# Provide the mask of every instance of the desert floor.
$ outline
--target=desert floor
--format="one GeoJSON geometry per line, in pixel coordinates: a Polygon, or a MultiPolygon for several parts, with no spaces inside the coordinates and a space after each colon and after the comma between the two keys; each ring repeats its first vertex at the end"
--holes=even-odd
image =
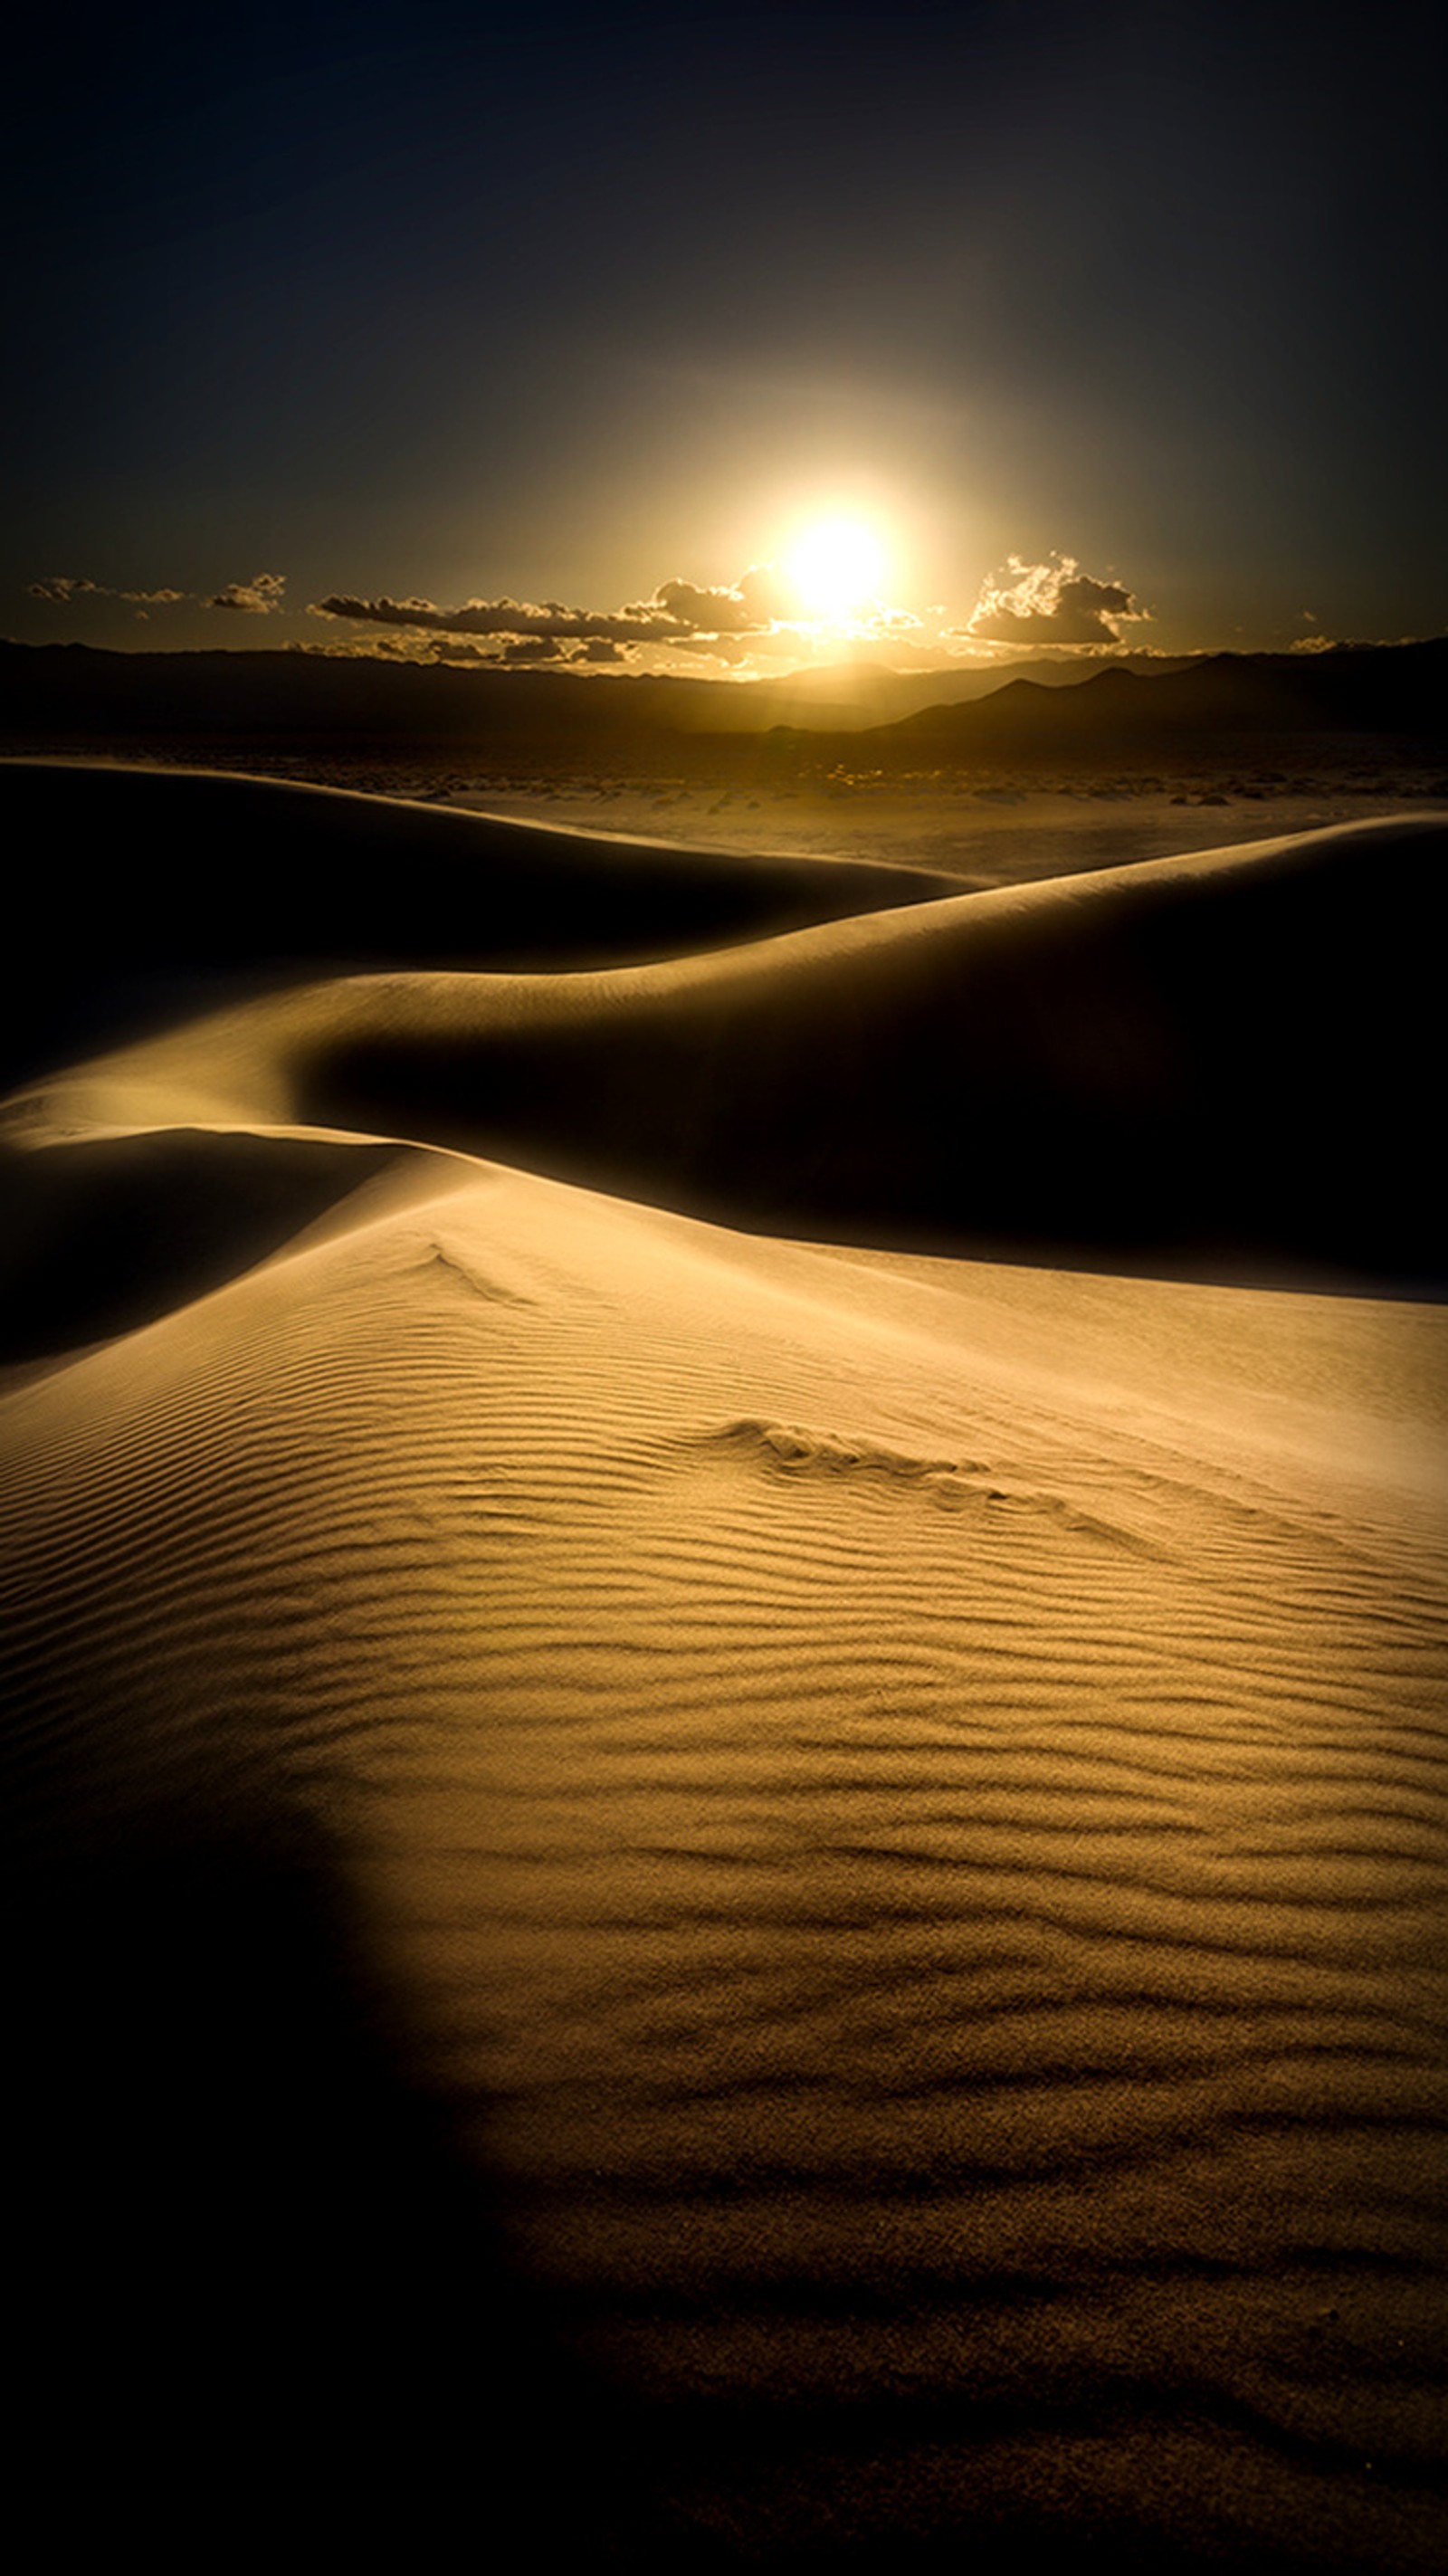
{"type": "Polygon", "coordinates": [[[1329,761],[1317,773],[1290,771],[1264,781],[1206,770],[1160,777],[1110,773],[1048,783],[1004,771],[975,786],[924,778],[901,782],[849,764],[776,793],[752,783],[688,775],[645,782],[590,777],[464,784],[455,770],[429,790],[462,807],[513,818],[563,822],[581,830],[658,836],[732,850],[880,860],[938,869],[964,890],[1107,867],[1244,840],[1412,812],[1434,801],[1426,773],[1410,798],[1392,781],[1329,761]]]}

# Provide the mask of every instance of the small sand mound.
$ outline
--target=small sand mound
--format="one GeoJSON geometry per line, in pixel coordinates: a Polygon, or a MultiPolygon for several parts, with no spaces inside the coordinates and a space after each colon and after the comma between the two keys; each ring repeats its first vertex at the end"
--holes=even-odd
{"type": "Polygon", "coordinates": [[[715,1437],[739,1449],[792,1472],[821,1471],[838,1474],[872,1474],[906,1482],[965,1473],[981,1475],[987,1471],[977,1466],[963,1468],[951,1459],[921,1459],[869,1442],[847,1443],[831,1432],[816,1432],[790,1425],[742,1419],[727,1426],[715,1437]]]}

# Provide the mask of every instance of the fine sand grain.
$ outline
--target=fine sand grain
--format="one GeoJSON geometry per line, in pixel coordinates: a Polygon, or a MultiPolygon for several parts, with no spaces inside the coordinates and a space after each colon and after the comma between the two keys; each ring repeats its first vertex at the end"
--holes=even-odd
{"type": "Polygon", "coordinates": [[[785,931],[688,959],[542,975],[421,963],[401,903],[399,965],[230,1001],[33,1083],[7,1107],[9,1373],[0,1402],[17,2334],[28,2357],[21,2477],[91,2533],[143,2533],[154,2557],[377,2540],[433,2566],[461,2510],[500,2565],[549,2546],[615,2567],[1006,2567],[1033,2540],[1099,2567],[1436,2570],[1448,2511],[1441,2377],[1448,2288],[1447,1317],[1403,1290],[1434,1257],[1429,1183],[1374,1149],[1391,1086],[1417,1067],[1413,979],[1435,833],[1381,826],[785,931]],[[1109,1258],[1210,1245],[1239,1273],[1309,1258],[1375,1272],[1375,1295],[1112,1275],[1109,1258]],[[1070,1245],[1095,1271],[995,1263],[938,1248],[1005,1231],[1070,1245]],[[1278,1224],[1248,1112],[1280,1137],[1285,1083],[1302,1181],[1278,1224]],[[1155,1186],[1139,1121],[1165,1085],[1181,1188],[1155,1186]],[[1035,1179],[991,1203],[1002,1123],[1035,1179]],[[1209,1224],[1168,1224],[1199,1181],[1219,1192],[1209,1224]],[[1088,1147],[1105,1207],[1068,1179],[1088,1147]]]}

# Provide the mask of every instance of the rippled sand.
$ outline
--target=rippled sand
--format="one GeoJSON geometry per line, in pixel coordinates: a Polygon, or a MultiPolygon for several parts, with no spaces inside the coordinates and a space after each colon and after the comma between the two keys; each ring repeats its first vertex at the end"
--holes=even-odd
{"type": "MultiPolygon", "coordinates": [[[[227,1008],[30,1087],[11,1109],[15,1367],[4,1400],[3,1552],[22,2191],[40,2252],[21,2323],[41,2361],[31,2438],[101,2457],[112,2512],[171,2535],[195,2502],[436,2555],[460,2499],[616,2566],[1005,2565],[1033,2538],[1099,2565],[1432,2568],[1442,2563],[1448,2142],[1446,1318],[1428,1302],[836,1249],[750,1233],[461,1151],[455,1123],[558,1115],[657,1201],[669,1122],[636,1072],[662,1016],[674,1081],[696,1033],[691,1175],[738,1191],[737,1101],[762,1082],[718,996],[771,997],[775,1086],[792,1029],[818,1054],[833,999],[886,1106],[860,1152],[807,1162],[797,1090],[761,1160],[793,1161],[798,1234],[867,1180],[903,1098],[881,1048],[966,1008],[982,967],[967,897],[702,963],[528,985],[407,971],[227,1008]],[[527,1102],[498,1100],[517,1014],[530,1019],[527,1102]]],[[[999,956],[1019,976],[1034,958],[1014,912],[999,956]]]]}

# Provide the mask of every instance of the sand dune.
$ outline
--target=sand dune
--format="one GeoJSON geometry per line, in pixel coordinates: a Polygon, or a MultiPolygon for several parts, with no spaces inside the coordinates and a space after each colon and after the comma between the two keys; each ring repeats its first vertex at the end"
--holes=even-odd
{"type": "Polygon", "coordinates": [[[174,1020],[211,987],[223,996],[370,966],[543,968],[668,955],[948,892],[948,882],[926,870],[680,850],[664,842],[509,823],[399,799],[207,773],[0,760],[0,809],[10,843],[27,861],[28,933],[7,978],[0,1069],[7,1082],[174,1020]],[[57,850],[79,853],[74,870],[54,864],[57,850]]]}
{"type": "Polygon", "coordinates": [[[1412,1279],[1441,1278],[1448,1263],[1438,1195],[1385,1149],[1408,1101],[1434,1096],[1437,885],[1448,827],[1435,819],[1356,826],[857,917],[701,956],[589,974],[346,977],[242,1006],[45,1087],[7,1112],[12,1133],[181,1119],[312,1123],[457,1145],[732,1222],[895,1245],[1050,1249],[1227,1262],[1294,1261],[1412,1279]]]}
{"type": "MultiPolygon", "coordinates": [[[[239,1004],[35,1087],[12,1105],[14,1331],[0,1516],[17,2198],[30,2223],[14,2328],[35,2358],[21,2457],[47,2491],[81,2435],[98,2482],[97,2526],[181,2547],[199,2509],[325,2548],[383,2536],[430,2564],[461,2505],[485,2541],[517,2506],[535,2538],[619,2567],[1005,2565],[1033,2538],[1100,2566],[1430,2569],[1441,2563],[1448,2104],[1444,1311],[1423,1303],[1055,1272],[803,1245],[476,1158],[500,1129],[562,1157],[564,1108],[637,1194],[741,1190],[751,1155],[792,1234],[871,1203],[885,1235],[907,1200],[868,1200],[870,1163],[894,1150],[938,1229],[966,1199],[908,1130],[960,1049],[947,1126],[1018,1035],[998,994],[1037,995],[1034,1047],[1070,1065],[1125,959],[1166,978],[1196,1094],[1254,1034],[1217,979],[1251,923],[1262,973],[1420,895],[1432,838],[1364,835],[1110,877],[807,930],[707,959],[568,977],[358,976],[239,1004]],[[831,1161],[827,1100],[863,1132],[831,1161]]],[[[1376,1202],[1346,1174],[1360,1246],[1376,1202]]]]}

